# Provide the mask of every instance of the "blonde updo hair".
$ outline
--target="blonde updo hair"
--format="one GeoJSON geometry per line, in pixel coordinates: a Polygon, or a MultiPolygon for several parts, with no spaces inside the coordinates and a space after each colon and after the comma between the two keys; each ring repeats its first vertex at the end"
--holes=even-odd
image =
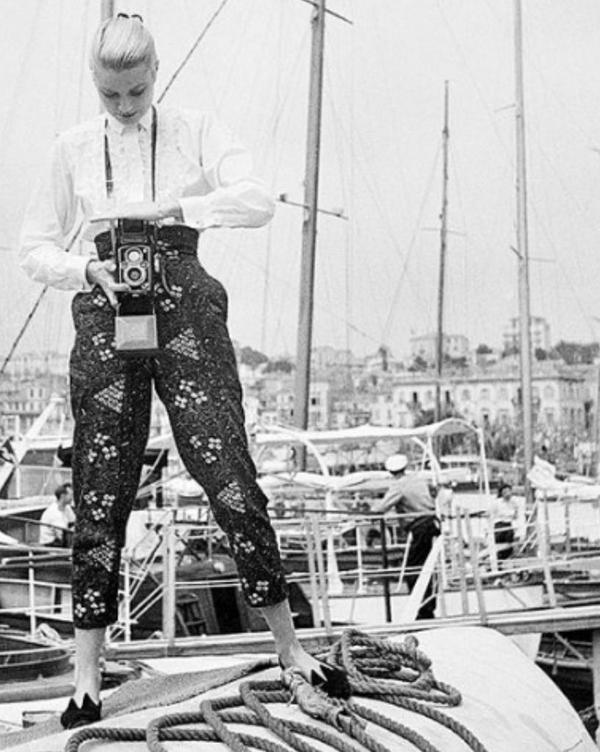
{"type": "Polygon", "coordinates": [[[133,68],[141,64],[145,64],[149,67],[156,67],[157,59],[154,40],[151,34],[143,23],[141,17],[120,14],[103,22],[96,32],[91,48],[89,63],[92,70],[102,67],[118,71],[133,68]]]}

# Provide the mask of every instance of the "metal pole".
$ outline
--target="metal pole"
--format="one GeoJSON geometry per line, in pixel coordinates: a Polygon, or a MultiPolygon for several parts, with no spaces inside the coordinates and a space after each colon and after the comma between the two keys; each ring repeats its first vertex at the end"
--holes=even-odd
{"type": "Polygon", "coordinates": [[[124,586],[123,609],[124,635],[125,642],[131,642],[131,584],[130,577],[131,573],[130,560],[130,556],[127,552],[123,557],[123,572],[124,586]]]}
{"type": "Polygon", "coordinates": [[[392,619],[391,607],[390,584],[387,570],[389,565],[387,545],[387,528],[385,519],[381,518],[380,522],[381,546],[381,562],[383,573],[383,587],[385,611],[385,617],[386,623],[391,623],[392,619]]]}
{"type": "Polygon", "coordinates": [[[312,33],[306,163],[305,172],[304,217],[302,233],[302,252],[297,345],[297,358],[295,384],[294,423],[297,427],[304,430],[308,425],[308,414],[313,307],[315,254],[316,241],[321,119],[322,99],[323,58],[325,10],[325,0],[319,0],[314,6],[312,21],[312,33]]]}
{"type": "Polygon", "coordinates": [[[33,555],[30,551],[29,555],[28,568],[28,589],[29,611],[29,619],[30,633],[31,637],[34,637],[36,629],[35,589],[35,571],[33,555]]]}
{"type": "Polygon", "coordinates": [[[317,567],[319,595],[322,611],[324,628],[329,637],[332,633],[332,627],[328,597],[327,586],[327,581],[325,573],[325,566],[323,556],[322,539],[317,515],[311,513],[310,518],[316,554],[316,563],[317,567]]]}
{"type": "Polygon", "coordinates": [[[443,146],[443,182],[441,215],[439,276],[438,293],[436,367],[435,406],[435,421],[441,420],[442,414],[441,385],[443,364],[443,313],[446,257],[447,239],[447,216],[448,152],[449,130],[449,102],[448,81],[445,81],[444,111],[443,146]]]}
{"type": "Polygon", "coordinates": [[[321,616],[321,612],[317,582],[317,573],[315,560],[316,556],[315,543],[313,535],[312,519],[310,515],[305,520],[305,524],[306,546],[309,576],[310,594],[310,600],[313,622],[313,627],[320,627],[323,623],[321,616]]]}
{"type": "Polygon", "coordinates": [[[172,647],[175,642],[175,620],[176,606],[175,581],[176,577],[175,568],[175,531],[174,527],[175,523],[174,517],[172,515],[167,519],[165,519],[162,530],[163,538],[163,562],[162,625],[163,636],[167,643],[168,647],[172,647]]]}
{"type": "Polygon", "coordinates": [[[478,553],[476,543],[474,539],[470,516],[470,512],[466,509],[464,518],[465,522],[467,537],[470,553],[471,568],[474,582],[479,614],[482,625],[486,626],[488,620],[483,587],[479,568],[478,553]]]}
{"type": "Polygon", "coordinates": [[[516,154],[517,164],[516,187],[517,231],[517,243],[519,282],[520,357],[521,375],[521,404],[522,410],[525,477],[525,498],[530,499],[531,490],[527,475],[533,463],[533,436],[532,391],[530,315],[529,282],[529,259],[528,244],[525,131],[522,35],[522,13],[521,0],[514,0],[515,24],[515,73],[516,95],[516,154]]]}

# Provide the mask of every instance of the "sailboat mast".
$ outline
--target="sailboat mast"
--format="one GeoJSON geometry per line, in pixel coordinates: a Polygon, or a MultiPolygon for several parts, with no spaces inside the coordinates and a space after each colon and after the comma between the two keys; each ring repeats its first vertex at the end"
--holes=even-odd
{"type": "Polygon", "coordinates": [[[316,0],[311,22],[312,28],[306,160],[305,173],[304,214],[302,233],[302,248],[298,327],[294,409],[294,425],[301,429],[308,428],[310,371],[314,286],[315,250],[316,242],[318,190],[322,99],[324,33],[325,29],[325,0],[316,0]]]}
{"type": "Polygon", "coordinates": [[[442,417],[441,387],[443,364],[443,316],[447,236],[447,218],[448,198],[447,194],[448,180],[448,154],[449,132],[449,94],[448,81],[445,81],[444,100],[443,154],[443,177],[442,196],[440,240],[439,278],[438,291],[437,328],[435,404],[435,420],[439,421],[442,417]]]}
{"type": "MultiPolygon", "coordinates": [[[[517,238],[520,338],[521,402],[522,409],[525,476],[533,463],[532,371],[530,322],[529,267],[527,211],[525,128],[522,35],[522,11],[521,0],[514,0],[515,25],[514,30],[515,56],[516,112],[516,157],[517,163],[516,180],[517,238]]],[[[529,483],[525,477],[526,491],[529,483]]]]}

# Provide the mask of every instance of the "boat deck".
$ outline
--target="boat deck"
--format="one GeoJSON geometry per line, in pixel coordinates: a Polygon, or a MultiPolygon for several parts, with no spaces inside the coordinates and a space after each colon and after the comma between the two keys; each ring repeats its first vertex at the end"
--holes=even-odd
{"type": "MultiPolygon", "coordinates": [[[[431,660],[435,678],[457,689],[462,696],[461,705],[440,708],[444,714],[468,729],[489,752],[512,752],[516,749],[544,752],[591,752],[597,749],[571,705],[550,680],[508,639],[494,630],[480,627],[444,627],[425,630],[418,633],[419,647],[431,660]]],[[[131,728],[144,729],[156,718],[165,714],[199,712],[199,701],[234,696],[243,681],[277,680],[280,672],[274,667],[230,680],[221,672],[215,670],[185,687],[177,674],[154,677],[151,694],[138,693],[134,682],[127,691],[131,704],[119,708],[123,714],[115,715],[119,690],[105,700],[106,718],[96,726],[121,729],[131,728]],[[168,694],[167,687],[179,687],[180,694],[177,703],[168,694]],[[152,707],[139,707],[139,698],[143,696],[143,703],[152,701],[152,707]],[[227,683],[216,686],[224,677],[227,683]]],[[[406,709],[361,696],[359,691],[352,701],[372,709],[420,734],[438,749],[447,752],[464,752],[466,743],[457,733],[436,721],[406,709]]],[[[0,737],[0,748],[23,752],[61,752],[75,731],[62,731],[34,739],[35,726],[29,738],[24,739],[22,733],[17,745],[12,745],[10,736],[0,737]]],[[[369,722],[365,731],[391,752],[415,749],[412,743],[397,735],[390,729],[369,722]]],[[[278,717],[309,724],[340,737],[340,732],[306,716],[296,704],[276,703],[268,706],[278,717]]],[[[103,741],[86,742],[85,748],[99,752],[147,751],[146,741],[103,741]]],[[[216,750],[212,742],[163,741],[166,750],[216,750]]],[[[257,726],[234,725],[238,732],[274,739],[270,732],[257,726]]],[[[187,672],[206,668],[209,657],[184,658],[187,672]]],[[[402,644],[403,636],[396,636],[390,641],[396,645],[402,644]]],[[[165,670],[168,664],[161,659],[154,664],[165,670]]]]}

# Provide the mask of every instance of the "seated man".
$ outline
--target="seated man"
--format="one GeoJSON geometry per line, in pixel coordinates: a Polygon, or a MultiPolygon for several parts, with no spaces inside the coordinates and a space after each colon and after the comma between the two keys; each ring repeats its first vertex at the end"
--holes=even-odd
{"type": "Polygon", "coordinates": [[[41,516],[40,537],[40,544],[45,546],[64,547],[69,546],[69,532],[75,523],[75,515],[72,508],[73,495],[71,483],[63,483],[55,489],[55,500],[50,503],[41,516]]]}
{"type": "Polygon", "coordinates": [[[518,514],[518,506],[516,501],[512,495],[512,486],[508,483],[503,483],[498,487],[497,498],[493,511],[495,516],[494,529],[494,537],[497,548],[497,556],[498,560],[504,560],[510,557],[514,551],[513,545],[515,538],[514,523],[518,514]]]}

